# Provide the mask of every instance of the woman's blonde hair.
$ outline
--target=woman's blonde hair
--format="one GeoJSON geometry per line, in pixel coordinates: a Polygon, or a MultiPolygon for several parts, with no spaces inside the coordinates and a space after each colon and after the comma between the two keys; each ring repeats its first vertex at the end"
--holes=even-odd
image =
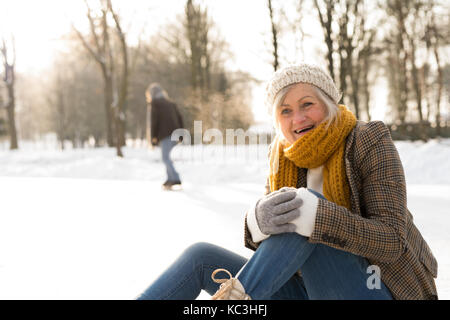
{"type": "MultiPolygon", "coordinates": [[[[338,105],[321,89],[313,85],[305,83],[311,87],[316,95],[319,101],[323,103],[326,109],[326,116],[322,122],[328,121],[327,128],[334,123],[337,118],[339,111],[338,105]]],[[[287,94],[291,88],[299,83],[293,83],[281,89],[275,96],[273,104],[271,108],[272,112],[271,116],[272,116],[273,123],[274,127],[278,130],[279,129],[277,117],[277,111],[283,102],[287,94]]]]}

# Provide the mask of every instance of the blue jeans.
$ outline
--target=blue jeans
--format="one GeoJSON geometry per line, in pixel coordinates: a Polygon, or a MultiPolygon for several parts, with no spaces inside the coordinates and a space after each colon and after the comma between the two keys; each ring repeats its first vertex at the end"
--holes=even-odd
{"type": "MultiPolygon", "coordinates": [[[[162,300],[166,299],[183,300],[191,300],[196,298],[202,289],[212,295],[219,289],[219,285],[211,280],[211,273],[218,268],[225,268],[235,276],[239,271],[238,277],[249,296],[255,300],[284,299],[282,300],[338,299],[389,300],[393,299],[389,290],[380,279],[377,286],[370,285],[370,278],[375,275],[368,271],[369,263],[365,258],[321,244],[310,243],[307,238],[295,233],[285,233],[274,235],[263,241],[249,260],[225,249],[208,243],[198,243],[191,246],[148,288],[142,293],[138,299],[149,299],[162,300]],[[301,277],[296,273],[301,270],[301,277]]],[[[323,196],[315,192],[310,191],[319,196],[323,196]]]]}
{"type": "Polygon", "coordinates": [[[170,157],[170,153],[173,148],[177,143],[176,141],[172,141],[170,136],[168,136],[160,141],[160,144],[162,152],[162,159],[164,164],[165,164],[167,176],[167,180],[170,181],[180,181],[180,179],[179,175],[175,169],[172,161],[170,157]]]}

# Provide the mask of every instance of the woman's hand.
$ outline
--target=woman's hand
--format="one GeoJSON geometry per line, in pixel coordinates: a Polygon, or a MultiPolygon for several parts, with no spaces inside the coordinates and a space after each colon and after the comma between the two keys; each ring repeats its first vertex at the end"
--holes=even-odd
{"type": "Polygon", "coordinates": [[[297,197],[297,189],[286,187],[271,193],[260,199],[256,205],[256,218],[260,231],[267,235],[284,233],[287,232],[294,232],[296,229],[296,225],[289,223],[300,216],[300,212],[299,208],[303,202],[301,198],[297,197]]]}

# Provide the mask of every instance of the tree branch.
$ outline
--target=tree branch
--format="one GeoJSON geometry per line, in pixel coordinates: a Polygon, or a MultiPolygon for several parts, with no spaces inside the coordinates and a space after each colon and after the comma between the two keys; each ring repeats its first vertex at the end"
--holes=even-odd
{"type": "Polygon", "coordinates": [[[97,52],[95,52],[93,48],[89,45],[84,37],[79,30],[75,27],[73,23],[71,24],[72,28],[75,32],[85,48],[99,64],[104,64],[104,63],[103,59],[99,56],[97,52]]]}

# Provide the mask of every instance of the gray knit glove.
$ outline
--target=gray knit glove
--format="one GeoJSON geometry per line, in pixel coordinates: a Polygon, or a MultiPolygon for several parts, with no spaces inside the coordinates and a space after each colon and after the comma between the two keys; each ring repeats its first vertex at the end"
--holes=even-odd
{"type": "Polygon", "coordinates": [[[256,205],[256,218],[260,231],[267,235],[284,233],[289,232],[294,232],[296,229],[296,225],[289,223],[300,216],[300,212],[299,208],[303,202],[300,198],[296,197],[297,193],[297,189],[293,188],[284,188],[271,193],[260,199],[256,205]]]}

